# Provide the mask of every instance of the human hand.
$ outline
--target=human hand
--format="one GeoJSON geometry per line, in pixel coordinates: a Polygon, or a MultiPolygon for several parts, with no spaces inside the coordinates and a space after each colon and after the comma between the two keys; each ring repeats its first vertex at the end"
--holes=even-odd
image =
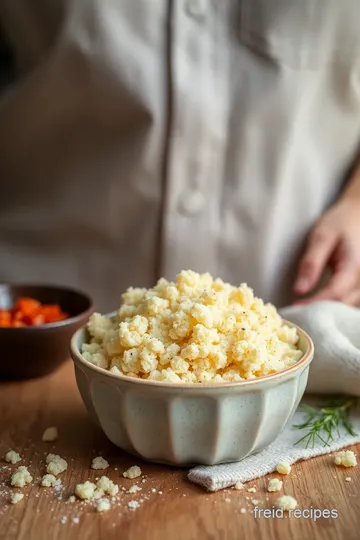
{"type": "Polygon", "coordinates": [[[294,291],[298,296],[309,295],[307,298],[298,300],[295,304],[306,304],[318,301],[330,300],[339,301],[352,305],[360,305],[360,199],[356,198],[344,197],[324,214],[315,226],[311,233],[303,256],[300,262],[297,276],[294,286],[294,291]],[[318,283],[326,267],[330,268],[332,274],[330,279],[326,285],[316,293],[310,294],[318,283]]]}

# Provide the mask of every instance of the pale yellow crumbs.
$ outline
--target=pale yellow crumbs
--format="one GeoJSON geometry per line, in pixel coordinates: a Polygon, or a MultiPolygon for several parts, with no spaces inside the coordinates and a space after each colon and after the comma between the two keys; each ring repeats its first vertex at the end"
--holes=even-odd
{"type": "Polygon", "coordinates": [[[296,329],[284,324],[275,307],[254,296],[253,290],[245,284],[236,287],[214,278],[209,274],[199,274],[189,270],[179,273],[174,283],[161,278],[152,289],[130,288],[122,295],[122,304],[113,320],[98,313],[92,315],[88,324],[90,342],[82,345],[82,352],[85,359],[93,364],[114,374],[156,381],[179,383],[215,383],[236,382],[265,376],[282,370],[295,364],[304,355],[297,345],[299,337],[296,329]]]}

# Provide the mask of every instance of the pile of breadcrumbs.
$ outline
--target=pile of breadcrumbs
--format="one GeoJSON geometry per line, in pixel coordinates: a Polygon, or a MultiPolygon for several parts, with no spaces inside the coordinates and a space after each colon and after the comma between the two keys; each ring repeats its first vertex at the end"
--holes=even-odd
{"type": "Polygon", "coordinates": [[[88,326],[91,341],[82,346],[83,357],[93,364],[114,374],[155,381],[163,381],[177,383],[215,383],[238,382],[268,375],[282,370],[294,364],[304,355],[297,345],[299,338],[296,328],[284,324],[275,307],[254,296],[253,290],[245,284],[235,287],[218,279],[213,279],[210,274],[199,274],[190,270],[181,272],[173,283],[162,278],[152,289],[130,288],[122,296],[123,303],[114,320],[95,312],[90,319],[88,326]]]}

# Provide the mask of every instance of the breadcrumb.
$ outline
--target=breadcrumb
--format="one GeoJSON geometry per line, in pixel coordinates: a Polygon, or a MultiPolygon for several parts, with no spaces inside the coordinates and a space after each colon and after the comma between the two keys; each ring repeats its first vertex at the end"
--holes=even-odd
{"type": "Polygon", "coordinates": [[[109,464],[107,460],[100,456],[96,457],[92,460],[92,466],[91,464],[92,469],[98,470],[102,470],[108,468],[109,466],[109,464]]]}
{"type": "Polygon", "coordinates": [[[127,492],[127,493],[131,494],[135,493],[139,491],[141,491],[141,489],[143,489],[136,485],[132,485],[134,486],[131,486],[127,492]]]}
{"type": "Polygon", "coordinates": [[[11,481],[11,485],[15,487],[23,487],[27,484],[29,484],[32,482],[33,478],[28,470],[26,466],[20,466],[14,473],[12,476],[11,481]]]}
{"type": "Polygon", "coordinates": [[[11,496],[10,500],[11,504],[16,504],[21,501],[24,497],[24,494],[22,493],[12,493],[11,496]]]}
{"type": "Polygon", "coordinates": [[[97,512],[105,512],[109,510],[110,510],[111,506],[110,501],[107,499],[103,499],[99,501],[96,508],[97,512]]]}
{"type": "Polygon", "coordinates": [[[9,450],[6,455],[5,457],[5,461],[12,464],[15,464],[22,460],[19,454],[13,450],[9,450]]]}
{"type": "Polygon", "coordinates": [[[54,487],[56,484],[57,480],[55,476],[51,474],[47,474],[42,477],[41,484],[42,487],[54,487]]]}
{"type": "Polygon", "coordinates": [[[276,478],[269,479],[267,491],[270,492],[277,492],[281,490],[283,485],[283,482],[280,480],[276,478]]]}
{"type": "Polygon", "coordinates": [[[123,477],[131,479],[137,478],[137,477],[141,476],[142,472],[140,468],[136,465],[131,467],[130,468],[123,472],[123,477]]]}
{"type": "Polygon", "coordinates": [[[112,480],[105,476],[102,476],[97,482],[97,488],[102,490],[105,493],[112,497],[118,494],[119,489],[118,487],[112,480]]]}
{"type": "Polygon", "coordinates": [[[354,467],[357,465],[357,461],[356,456],[354,452],[349,450],[344,450],[346,451],[341,451],[335,455],[334,462],[337,466],[342,466],[347,468],[350,467],[354,467]]]}
{"type": "Polygon", "coordinates": [[[55,476],[63,472],[67,469],[68,464],[67,463],[64,459],[57,455],[53,454],[49,454],[46,458],[47,468],[47,473],[51,474],[55,476]]]}
{"type": "Polygon", "coordinates": [[[95,500],[97,500],[103,498],[105,494],[103,490],[98,488],[94,491],[92,498],[95,500]]]}
{"type": "Polygon", "coordinates": [[[87,482],[82,483],[76,485],[75,491],[75,495],[79,498],[84,500],[88,500],[93,498],[94,493],[96,489],[96,485],[89,481],[85,481],[87,482]]]}
{"type": "Polygon", "coordinates": [[[284,495],[275,500],[275,505],[276,507],[285,511],[293,510],[297,508],[298,504],[296,500],[296,499],[291,496],[285,495],[284,495]]]}
{"type": "Polygon", "coordinates": [[[279,474],[286,475],[290,474],[291,470],[291,465],[287,462],[282,462],[277,465],[276,470],[279,474]]]}

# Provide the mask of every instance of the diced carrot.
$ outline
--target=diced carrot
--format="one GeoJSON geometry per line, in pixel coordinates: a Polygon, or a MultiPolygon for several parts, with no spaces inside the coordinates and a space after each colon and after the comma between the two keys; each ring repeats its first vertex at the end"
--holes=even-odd
{"type": "Polygon", "coordinates": [[[41,325],[45,323],[45,318],[43,314],[39,313],[33,317],[32,320],[32,325],[41,325]]]}
{"type": "Polygon", "coordinates": [[[21,297],[23,298],[19,298],[15,306],[15,311],[19,311],[27,315],[31,315],[35,313],[41,308],[41,303],[31,298],[25,297],[21,297]]]}
{"type": "Polygon", "coordinates": [[[32,326],[61,321],[66,319],[70,316],[67,313],[63,312],[60,306],[56,304],[42,304],[36,300],[26,297],[20,297],[17,301],[14,307],[10,310],[0,309],[0,328],[13,327],[32,326]]]}
{"type": "Polygon", "coordinates": [[[14,311],[12,317],[13,321],[22,321],[26,316],[27,315],[20,311],[14,311]]]}
{"type": "Polygon", "coordinates": [[[27,325],[23,322],[19,321],[15,321],[12,325],[12,327],[24,327],[27,325]]]}
{"type": "Polygon", "coordinates": [[[5,321],[11,322],[11,312],[7,310],[0,310],[0,321],[5,321]]]}
{"type": "Polygon", "coordinates": [[[44,305],[41,310],[47,321],[48,320],[54,320],[62,314],[60,306],[56,305],[44,305]]]}

